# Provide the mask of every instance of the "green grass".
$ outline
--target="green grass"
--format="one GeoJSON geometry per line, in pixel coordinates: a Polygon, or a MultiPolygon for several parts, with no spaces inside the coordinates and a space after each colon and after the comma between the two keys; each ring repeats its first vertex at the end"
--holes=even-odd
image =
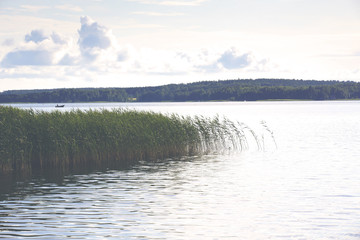
{"type": "Polygon", "coordinates": [[[0,173],[19,172],[39,170],[43,171],[54,170],[61,172],[71,171],[75,169],[113,167],[125,164],[186,156],[193,156],[212,153],[217,153],[231,149],[241,149],[247,147],[247,143],[244,132],[246,128],[241,125],[219,117],[207,118],[199,116],[193,117],[185,117],[177,115],[166,115],[152,112],[121,109],[105,110],[89,110],[85,111],[77,110],[64,112],[56,111],[49,112],[19,109],[19,108],[0,106],[0,173]]]}

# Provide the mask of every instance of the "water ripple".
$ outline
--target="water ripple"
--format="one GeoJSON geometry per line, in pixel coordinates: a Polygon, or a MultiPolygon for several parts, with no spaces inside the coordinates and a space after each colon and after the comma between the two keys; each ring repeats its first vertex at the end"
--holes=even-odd
{"type": "MultiPolygon", "coordinates": [[[[0,239],[22,239],[26,238],[41,239],[241,239],[249,240],[308,239],[341,239],[352,240],[359,239],[360,214],[359,199],[360,168],[359,127],[360,111],[355,109],[353,103],[349,109],[347,103],[300,103],[294,104],[286,103],[222,104],[216,111],[234,115],[241,121],[243,117],[256,118],[265,116],[268,123],[273,125],[279,147],[279,151],[250,151],[242,153],[219,156],[207,156],[141,164],[123,169],[83,174],[70,175],[60,179],[40,177],[22,181],[12,182],[1,181],[4,187],[4,194],[0,194],[0,239]]],[[[210,114],[215,104],[210,103],[211,108],[201,105],[210,114]]],[[[200,108],[196,105],[196,114],[200,108]]]]}

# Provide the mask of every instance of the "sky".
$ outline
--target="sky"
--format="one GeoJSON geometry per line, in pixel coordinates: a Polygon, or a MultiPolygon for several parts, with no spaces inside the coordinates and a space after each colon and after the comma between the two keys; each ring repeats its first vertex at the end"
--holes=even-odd
{"type": "Polygon", "coordinates": [[[49,1],[45,0],[0,0],[0,90],[93,87],[126,87],[149,86],[210,80],[276,78],[322,80],[360,81],[360,0],[70,0],[49,1]]]}

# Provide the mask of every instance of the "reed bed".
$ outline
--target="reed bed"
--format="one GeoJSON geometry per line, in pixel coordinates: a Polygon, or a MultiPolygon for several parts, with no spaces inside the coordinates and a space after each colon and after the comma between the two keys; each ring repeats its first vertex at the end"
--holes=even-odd
{"type": "Polygon", "coordinates": [[[193,156],[212,153],[217,153],[234,149],[240,150],[247,147],[247,142],[245,134],[246,127],[219,117],[207,118],[201,116],[191,117],[180,116],[175,114],[169,115],[147,111],[138,111],[125,109],[99,110],[89,110],[85,111],[77,110],[62,112],[58,111],[46,112],[42,111],[26,110],[10,107],[0,106],[0,173],[19,172],[38,170],[44,171],[53,170],[60,172],[65,172],[83,168],[93,168],[116,167],[122,165],[135,163],[141,161],[149,161],[186,156],[193,156]]]}

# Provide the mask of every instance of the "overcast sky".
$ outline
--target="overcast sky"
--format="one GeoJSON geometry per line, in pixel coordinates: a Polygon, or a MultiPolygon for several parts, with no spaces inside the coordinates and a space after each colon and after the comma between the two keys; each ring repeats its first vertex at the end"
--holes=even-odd
{"type": "Polygon", "coordinates": [[[113,87],[146,86],[207,80],[255,78],[276,78],[360,81],[360,0],[70,0],[55,1],[41,0],[0,0],[0,90],[75,87],[113,87]]]}

